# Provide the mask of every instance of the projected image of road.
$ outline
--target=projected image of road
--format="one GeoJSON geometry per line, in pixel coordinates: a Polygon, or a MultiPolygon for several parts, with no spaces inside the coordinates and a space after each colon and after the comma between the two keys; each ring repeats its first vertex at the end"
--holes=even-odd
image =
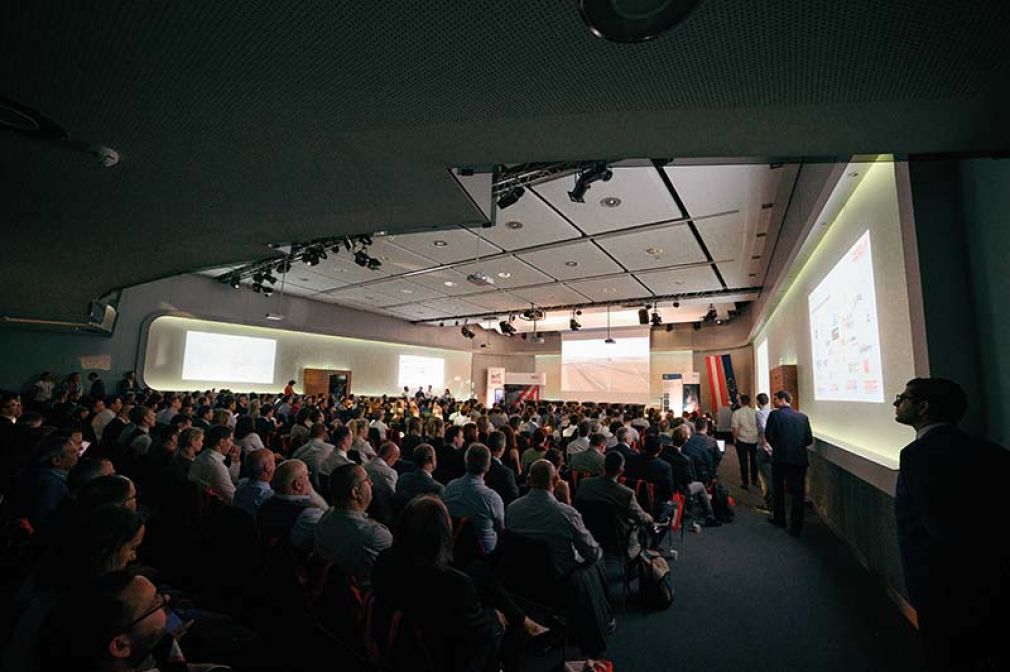
{"type": "Polygon", "coordinates": [[[618,395],[648,395],[650,370],[649,336],[614,336],[616,343],[610,344],[604,343],[602,335],[584,337],[589,332],[581,332],[576,338],[564,338],[562,342],[562,359],[561,382],[562,392],[588,399],[609,400],[618,395]]]}

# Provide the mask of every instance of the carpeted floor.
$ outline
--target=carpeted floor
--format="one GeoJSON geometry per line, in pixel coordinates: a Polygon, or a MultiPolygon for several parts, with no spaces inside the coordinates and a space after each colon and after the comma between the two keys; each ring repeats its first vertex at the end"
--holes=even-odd
{"type": "MultiPolygon", "coordinates": [[[[843,672],[920,670],[924,666],[915,631],[886,596],[882,583],[860,566],[843,542],[809,509],[802,538],[794,538],[765,521],[767,517],[753,508],[760,500],[756,487],[747,492],[741,491],[738,463],[732,446],[728,446],[719,474],[738,503],[734,523],[674,539],[673,547],[679,550],[679,560],[670,562],[677,594],[673,606],[664,612],[644,613],[632,601],[626,614],[617,613],[618,629],[609,641],[607,657],[615,663],[615,670],[691,671],[748,670],[838,671],[843,672]]],[[[531,662],[530,669],[546,669],[544,659],[531,662]]]]}

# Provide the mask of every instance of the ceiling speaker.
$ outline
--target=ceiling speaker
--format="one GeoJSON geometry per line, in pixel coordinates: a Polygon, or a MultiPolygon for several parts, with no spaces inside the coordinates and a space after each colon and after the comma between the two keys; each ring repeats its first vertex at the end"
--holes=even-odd
{"type": "Polygon", "coordinates": [[[654,38],[663,32],[677,25],[699,4],[701,0],[578,0],[580,13],[584,21],[593,34],[615,42],[628,43],[643,42],[654,38]]]}

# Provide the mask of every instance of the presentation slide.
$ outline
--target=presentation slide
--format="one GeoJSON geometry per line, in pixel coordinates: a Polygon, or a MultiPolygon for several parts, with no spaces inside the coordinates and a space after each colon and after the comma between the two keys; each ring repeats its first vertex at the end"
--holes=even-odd
{"type": "Polygon", "coordinates": [[[884,402],[879,331],[870,238],[867,230],[808,296],[813,365],[814,395],[817,400],[861,402],[884,402]]]}
{"type": "Polygon", "coordinates": [[[605,344],[606,330],[599,330],[564,333],[562,339],[561,366],[561,392],[564,397],[590,401],[647,403],[650,392],[650,340],[648,326],[644,329],[623,330],[611,332],[615,344],[605,344]]]}
{"type": "Polygon", "coordinates": [[[420,386],[426,390],[430,384],[434,393],[441,394],[444,390],[444,381],[445,359],[408,355],[399,355],[399,388],[407,386],[413,394],[420,386]]]}
{"type": "Polygon", "coordinates": [[[194,331],[187,331],[181,380],[212,381],[273,384],[274,380],[274,369],[277,341],[273,339],[259,338],[194,331]]]}

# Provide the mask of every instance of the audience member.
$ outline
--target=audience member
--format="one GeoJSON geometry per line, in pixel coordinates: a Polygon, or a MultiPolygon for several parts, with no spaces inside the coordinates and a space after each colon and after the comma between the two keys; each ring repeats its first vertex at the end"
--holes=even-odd
{"type": "Polygon", "coordinates": [[[718,446],[715,440],[708,435],[709,423],[703,416],[694,420],[694,433],[684,445],[682,451],[692,462],[697,478],[707,485],[716,478],[716,464],[712,454],[718,451],[718,446]]]}
{"type": "Polygon", "coordinates": [[[776,410],[769,415],[765,431],[766,440],[773,446],[773,479],[774,503],[772,523],[781,527],[786,526],[785,496],[787,489],[791,499],[789,523],[789,533],[793,536],[799,536],[802,529],[805,504],[805,478],[808,462],[807,447],[814,442],[808,416],[791,408],[792,397],[789,392],[782,390],[775,393],[773,403],[776,410]]]}
{"type": "Polygon", "coordinates": [[[711,497],[708,493],[704,483],[700,481],[696,475],[694,464],[690,458],[683,454],[682,449],[689,439],[690,431],[686,424],[680,424],[673,431],[671,444],[665,447],[660,457],[670,464],[674,488],[684,496],[687,504],[694,503],[700,507],[703,513],[703,525],[707,527],[720,527],[722,523],[715,518],[711,503],[711,497]]]}
{"type": "Polygon", "coordinates": [[[585,419],[579,422],[577,426],[578,436],[570,441],[566,447],[566,450],[570,461],[578,454],[589,450],[591,443],[590,435],[592,428],[591,420],[585,419]]]}
{"type": "Polygon", "coordinates": [[[333,444],[327,442],[328,437],[326,426],[321,423],[317,423],[309,430],[308,439],[294,452],[293,457],[300,460],[306,464],[314,481],[318,483],[319,474],[322,464],[332,455],[336,448],[333,444]]]}
{"type": "Polygon", "coordinates": [[[613,437],[615,441],[614,445],[608,448],[607,452],[616,450],[624,456],[626,465],[635,456],[635,452],[630,445],[630,430],[621,423],[612,423],[617,426],[612,429],[613,437]]]}
{"type": "Polygon", "coordinates": [[[11,510],[14,517],[25,517],[35,529],[44,527],[49,517],[69,494],[67,483],[68,474],[78,462],[78,448],[74,445],[69,436],[60,434],[46,438],[36,451],[36,462],[20,479],[11,498],[11,510]]]}
{"type": "Polygon", "coordinates": [[[756,453],[759,474],[763,491],[763,505],[757,506],[758,510],[770,516],[773,506],[772,453],[772,446],[766,441],[765,431],[767,420],[771,412],[768,395],[764,393],[759,393],[756,398],[758,406],[755,413],[758,432],[758,449],[756,453]]]}
{"type": "Polygon", "coordinates": [[[231,428],[215,424],[208,432],[203,450],[193,462],[189,470],[188,478],[213,492],[218,497],[230,504],[233,500],[240,469],[237,446],[233,444],[231,428]],[[231,460],[230,466],[225,464],[227,458],[231,460]]]}
{"type": "Polygon", "coordinates": [[[462,476],[466,471],[464,455],[464,439],[462,425],[451,425],[446,428],[444,436],[444,444],[442,450],[437,452],[437,468],[434,475],[436,479],[443,484],[447,484],[451,481],[462,476]]]}
{"type": "Polygon", "coordinates": [[[415,448],[412,457],[417,469],[406,473],[400,474],[396,482],[394,497],[394,505],[397,510],[404,508],[413,498],[423,494],[430,494],[441,495],[444,490],[444,486],[432,477],[437,465],[437,458],[434,450],[431,445],[424,443],[415,448]]]}
{"type": "Polygon", "coordinates": [[[505,517],[505,510],[502,498],[484,483],[484,477],[490,468],[491,458],[490,452],[484,444],[472,443],[467,450],[465,457],[467,474],[450,482],[446,487],[442,497],[451,516],[457,519],[466,518],[474,528],[485,553],[492,553],[497,543],[498,535],[504,527],[505,517]]]}
{"type": "Polygon", "coordinates": [[[601,433],[594,433],[588,439],[588,448],[572,455],[570,459],[570,467],[572,471],[599,477],[604,473],[604,469],[606,437],[601,433]]]}
{"type": "Polygon", "coordinates": [[[240,449],[242,458],[246,456],[251,452],[257,450],[261,450],[265,448],[261,438],[255,431],[255,421],[250,415],[243,415],[236,420],[234,440],[240,449]]]}
{"type": "Polygon", "coordinates": [[[270,484],[276,470],[275,457],[272,451],[260,448],[249,453],[245,463],[247,467],[249,476],[245,479],[241,479],[236,489],[233,501],[234,506],[245,511],[255,518],[260,506],[274,494],[270,484]]]}
{"type": "Polygon", "coordinates": [[[637,557],[641,551],[640,531],[645,531],[653,521],[652,516],[641,508],[632,489],[617,482],[624,471],[624,459],[620,452],[612,451],[606,455],[604,462],[604,475],[590,478],[580,482],[574,504],[576,509],[586,515],[587,504],[599,504],[607,509],[619,541],[628,543],[627,551],[629,559],[637,557]]]}
{"type": "Polygon", "coordinates": [[[271,481],[272,496],[262,502],[256,512],[257,529],[268,539],[287,540],[293,547],[305,551],[311,551],[315,543],[315,526],[323,515],[326,506],[320,506],[314,499],[307,466],[298,459],[289,459],[277,466],[271,481]]]}
{"type": "Polygon", "coordinates": [[[757,446],[758,438],[757,413],[751,405],[751,398],[747,395],[740,395],[740,407],[732,412],[731,421],[731,431],[740,466],[741,474],[742,489],[748,490],[750,483],[758,484],[757,446]]]}
{"type": "Polygon", "coordinates": [[[398,475],[393,467],[399,459],[400,451],[396,444],[391,442],[385,442],[379,448],[378,455],[365,466],[365,471],[373,483],[371,507],[367,510],[371,518],[385,525],[391,525],[394,513],[394,497],[398,475]]]}
{"type": "Polygon", "coordinates": [[[348,452],[352,444],[352,436],[349,428],[345,426],[340,426],[333,432],[333,442],[334,448],[327,457],[320,462],[318,472],[322,476],[328,478],[335,469],[353,463],[348,456],[348,452]]]}
{"type": "Polygon", "coordinates": [[[490,467],[484,479],[486,484],[500,496],[505,507],[519,496],[519,492],[517,484],[515,471],[502,462],[507,446],[507,437],[503,431],[492,431],[488,438],[488,445],[491,456],[491,462],[490,467]]]}

